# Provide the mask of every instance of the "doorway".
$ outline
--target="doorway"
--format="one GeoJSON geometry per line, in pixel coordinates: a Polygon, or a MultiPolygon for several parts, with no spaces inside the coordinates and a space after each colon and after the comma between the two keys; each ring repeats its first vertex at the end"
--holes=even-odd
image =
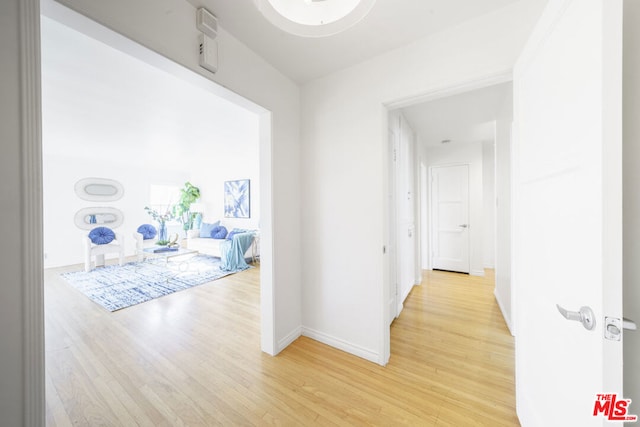
{"type": "MultiPolygon", "coordinates": [[[[404,123],[413,130],[415,147],[411,181],[416,183],[414,189],[419,196],[413,205],[416,236],[416,256],[415,267],[418,275],[424,270],[441,269],[466,273],[476,276],[483,276],[486,269],[495,269],[495,295],[506,322],[511,331],[510,252],[510,157],[512,106],[512,86],[510,80],[479,87],[471,87],[461,92],[451,93],[418,103],[413,102],[389,112],[390,145],[393,145],[394,126],[401,128],[397,123],[404,123]]],[[[406,231],[398,215],[390,212],[390,250],[394,245],[394,232],[399,240],[406,231]]],[[[398,250],[396,256],[391,250],[390,271],[402,269],[404,260],[398,250]]],[[[403,293],[397,292],[398,308],[396,315],[400,316],[403,293]]],[[[399,274],[391,278],[391,294],[394,289],[394,279],[399,283],[399,274]]],[[[393,171],[394,150],[390,149],[391,167],[393,171]]],[[[399,185],[390,178],[390,190],[399,185]]],[[[398,198],[406,195],[397,190],[398,198]]],[[[395,175],[401,176],[406,170],[395,175]]]]}
{"type": "MultiPolygon", "coordinates": [[[[115,51],[129,55],[131,61],[137,60],[148,66],[155,67],[158,74],[168,75],[191,86],[191,90],[204,92],[209,96],[217,96],[235,107],[255,116],[256,130],[253,135],[254,149],[257,153],[252,159],[260,183],[250,188],[258,203],[252,206],[252,215],[256,215],[256,223],[259,218],[257,214],[261,211],[261,239],[265,250],[261,251],[260,288],[260,323],[261,333],[259,339],[262,350],[270,354],[277,352],[274,336],[273,316],[268,314],[273,312],[272,273],[272,253],[269,247],[272,241],[271,184],[271,161],[270,157],[271,147],[271,113],[259,106],[160,55],[155,53],[124,37],[101,26],[95,22],[70,10],[59,4],[53,3],[46,8],[46,16],[56,21],[113,47],[115,51]]],[[[143,181],[150,178],[128,164],[125,168],[129,174],[139,173],[138,180],[143,181]]],[[[150,120],[149,127],[150,131],[164,120],[161,116],[150,120]]],[[[139,156],[125,159],[130,162],[144,162],[146,158],[143,151],[139,156]]],[[[169,156],[167,169],[177,160],[177,156],[169,156]]],[[[160,182],[164,182],[171,173],[167,172],[158,178],[160,182]]],[[[180,151],[188,151],[190,147],[176,147],[180,151]]],[[[215,186],[214,191],[222,193],[222,187],[215,186]]],[[[212,176],[208,175],[199,180],[204,182],[212,176]]],[[[117,158],[117,148],[110,153],[117,158]]],[[[110,148],[109,144],[103,144],[106,151],[110,148]]],[[[164,144],[157,144],[158,149],[164,148],[164,144]]],[[[186,177],[179,175],[180,183],[186,177]]],[[[203,153],[194,149],[194,154],[203,153]]],[[[202,158],[200,162],[204,163],[207,159],[202,158]]],[[[94,112],[87,109],[86,114],[94,112]]],[[[212,169],[210,161],[208,167],[212,169]]]]}

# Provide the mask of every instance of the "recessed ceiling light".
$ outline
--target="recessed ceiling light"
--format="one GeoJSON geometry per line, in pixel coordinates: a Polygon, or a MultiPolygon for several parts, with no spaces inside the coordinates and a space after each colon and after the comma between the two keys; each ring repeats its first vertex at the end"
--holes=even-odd
{"type": "Polygon", "coordinates": [[[358,22],[368,14],[376,0],[254,0],[258,9],[270,22],[283,30],[296,35],[307,37],[320,37],[332,35],[345,30],[358,22]]]}

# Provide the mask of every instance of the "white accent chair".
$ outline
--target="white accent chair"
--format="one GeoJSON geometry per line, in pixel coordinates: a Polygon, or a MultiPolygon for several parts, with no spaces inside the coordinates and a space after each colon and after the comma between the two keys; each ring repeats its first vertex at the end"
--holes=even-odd
{"type": "Polygon", "coordinates": [[[140,262],[144,261],[145,255],[144,249],[150,247],[155,246],[158,240],[157,238],[147,239],[145,241],[143,234],[136,231],[137,232],[133,232],[133,236],[136,244],[136,249],[137,261],[140,262]]]}
{"type": "Polygon", "coordinates": [[[85,271],[88,272],[92,270],[91,263],[92,257],[95,257],[95,267],[101,266],[105,266],[105,254],[112,253],[117,253],[119,258],[119,265],[123,265],[124,261],[124,236],[120,233],[116,233],[116,238],[111,243],[105,244],[94,244],[88,236],[83,236],[84,254],[85,259],[84,266],[85,271]]]}

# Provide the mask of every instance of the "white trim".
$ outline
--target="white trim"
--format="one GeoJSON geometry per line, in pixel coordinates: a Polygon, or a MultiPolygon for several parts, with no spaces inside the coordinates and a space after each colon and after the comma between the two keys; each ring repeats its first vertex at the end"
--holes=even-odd
{"type": "Polygon", "coordinates": [[[469,274],[472,276],[484,277],[485,275],[485,274],[484,270],[480,270],[476,269],[475,270],[471,270],[469,274]]]}
{"type": "Polygon", "coordinates": [[[277,354],[283,350],[287,347],[302,335],[303,326],[298,326],[298,327],[285,336],[285,337],[278,341],[277,346],[277,354]]]}
{"type": "Polygon", "coordinates": [[[302,327],[302,335],[313,339],[322,343],[357,356],[377,364],[381,364],[379,354],[373,351],[321,332],[306,327],[302,327]]]}
{"type": "Polygon", "coordinates": [[[23,282],[23,343],[24,365],[23,372],[24,390],[23,421],[25,426],[45,425],[45,413],[44,310],[42,225],[43,221],[42,180],[41,104],[40,69],[40,15],[39,0],[22,0],[19,2],[21,63],[22,77],[20,90],[21,106],[21,155],[22,177],[20,185],[22,194],[21,207],[23,218],[21,224],[24,241],[21,254],[23,282]]]}
{"type": "Polygon", "coordinates": [[[459,83],[437,87],[433,89],[423,93],[391,101],[383,104],[390,110],[399,109],[463,93],[495,85],[512,81],[513,79],[512,68],[504,71],[467,81],[463,81],[459,83]]]}
{"type": "Polygon", "coordinates": [[[508,317],[504,308],[503,302],[501,300],[499,293],[497,292],[497,288],[494,288],[494,295],[497,303],[501,311],[503,317],[511,335],[515,336],[514,330],[511,323],[511,319],[508,317]]]}

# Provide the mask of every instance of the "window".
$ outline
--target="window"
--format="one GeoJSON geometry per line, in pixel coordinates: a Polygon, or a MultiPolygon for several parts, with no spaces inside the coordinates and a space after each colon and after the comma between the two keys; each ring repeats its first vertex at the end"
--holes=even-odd
{"type": "Polygon", "coordinates": [[[149,207],[155,210],[159,213],[164,213],[172,210],[172,208],[180,199],[180,185],[168,185],[150,184],[149,201],[149,207]]]}

